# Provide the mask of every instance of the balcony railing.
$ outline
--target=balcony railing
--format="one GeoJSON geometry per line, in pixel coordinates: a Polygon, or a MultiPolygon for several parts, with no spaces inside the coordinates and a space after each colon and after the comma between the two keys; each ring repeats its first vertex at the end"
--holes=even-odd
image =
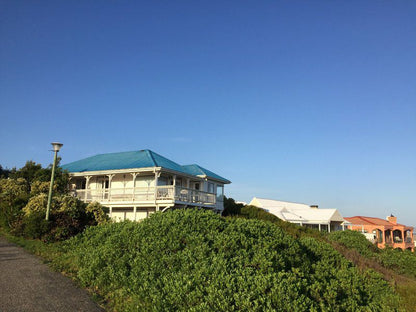
{"type": "Polygon", "coordinates": [[[394,243],[403,243],[403,239],[400,237],[394,237],[393,239],[394,243]]]}
{"type": "Polygon", "coordinates": [[[97,201],[103,203],[126,202],[146,202],[165,201],[189,203],[209,205],[216,205],[216,194],[204,192],[197,190],[176,186],[156,186],[158,187],[140,188],[122,188],[75,190],[72,193],[81,200],[88,202],[97,201]]]}

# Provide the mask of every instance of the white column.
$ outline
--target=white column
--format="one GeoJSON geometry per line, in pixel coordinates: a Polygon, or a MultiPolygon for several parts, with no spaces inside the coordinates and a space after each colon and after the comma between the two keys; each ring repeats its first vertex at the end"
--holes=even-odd
{"type": "Polygon", "coordinates": [[[157,195],[158,179],[160,177],[161,173],[162,172],[156,172],[155,170],[155,179],[154,184],[155,182],[154,189],[154,199],[156,205],[157,195]]]}
{"type": "Polygon", "coordinates": [[[154,187],[154,196],[156,202],[157,196],[157,192],[158,178],[158,174],[159,173],[155,172],[155,176],[154,187]]]}
{"type": "Polygon", "coordinates": [[[110,218],[112,218],[112,207],[109,207],[109,210],[110,218]]]}
{"type": "Polygon", "coordinates": [[[135,188],[136,188],[135,184],[136,176],[139,174],[137,173],[131,173],[133,180],[133,190],[132,199],[134,202],[135,196],[135,188]]]}
{"type": "Polygon", "coordinates": [[[109,179],[108,192],[108,201],[111,201],[111,192],[112,184],[112,180],[115,174],[109,174],[107,175],[109,179]]]}
{"type": "Polygon", "coordinates": [[[321,224],[318,224],[319,231],[321,231],[321,224]]]}
{"type": "Polygon", "coordinates": [[[87,176],[85,177],[86,179],[85,192],[85,196],[84,200],[86,203],[87,199],[87,194],[89,187],[89,183],[91,176],[87,176]]]}
{"type": "Polygon", "coordinates": [[[328,233],[330,233],[331,232],[330,223],[329,221],[328,226],[328,233]]]}
{"type": "Polygon", "coordinates": [[[172,196],[174,202],[176,198],[176,175],[174,175],[173,178],[173,189],[172,191],[173,193],[172,196]]]}
{"type": "Polygon", "coordinates": [[[134,217],[134,221],[137,221],[136,217],[137,207],[135,206],[133,207],[134,217]]]}

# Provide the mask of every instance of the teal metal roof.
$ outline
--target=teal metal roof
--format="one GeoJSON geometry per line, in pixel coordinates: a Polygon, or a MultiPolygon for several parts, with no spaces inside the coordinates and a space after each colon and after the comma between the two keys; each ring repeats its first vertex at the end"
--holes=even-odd
{"type": "Polygon", "coordinates": [[[214,173],[197,165],[182,166],[150,150],[141,150],[139,151],[123,152],[115,153],[101,154],[90,157],[66,164],[61,166],[63,169],[73,173],[75,172],[98,171],[137,168],[156,167],[160,167],[178,172],[197,176],[200,175],[204,175],[221,181],[225,183],[230,183],[230,181],[221,177],[214,173]]]}
{"type": "Polygon", "coordinates": [[[190,165],[186,165],[181,167],[184,168],[185,171],[192,175],[200,176],[201,175],[205,176],[218,180],[222,181],[224,183],[230,183],[232,182],[216,174],[211,171],[204,168],[198,165],[194,164],[190,165]]]}
{"type": "Polygon", "coordinates": [[[67,170],[70,172],[76,172],[95,171],[137,168],[156,167],[161,167],[185,173],[187,173],[180,165],[150,150],[141,150],[139,151],[125,152],[101,154],[76,161],[62,166],[62,168],[67,170]]]}

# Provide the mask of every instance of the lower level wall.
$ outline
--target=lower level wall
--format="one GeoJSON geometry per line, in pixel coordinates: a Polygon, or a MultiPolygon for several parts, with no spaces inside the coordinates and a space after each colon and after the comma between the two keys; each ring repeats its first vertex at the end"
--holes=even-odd
{"type": "Polygon", "coordinates": [[[138,221],[146,218],[151,214],[155,212],[155,208],[154,207],[144,208],[136,208],[136,212],[134,212],[134,208],[132,207],[130,208],[111,208],[109,214],[111,219],[117,222],[120,222],[128,220],[133,221],[138,221]]]}
{"type": "MultiPolygon", "coordinates": [[[[154,213],[158,210],[154,207],[137,207],[135,212],[133,207],[110,207],[109,217],[116,222],[120,222],[128,220],[133,221],[139,221],[144,219],[148,217],[153,213],[154,213]]],[[[186,209],[186,206],[175,206],[170,209],[186,209]]],[[[217,210],[213,211],[221,212],[217,210]]],[[[162,210],[162,208],[159,209],[162,210]]],[[[207,209],[209,208],[204,208],[207,209]]]]}

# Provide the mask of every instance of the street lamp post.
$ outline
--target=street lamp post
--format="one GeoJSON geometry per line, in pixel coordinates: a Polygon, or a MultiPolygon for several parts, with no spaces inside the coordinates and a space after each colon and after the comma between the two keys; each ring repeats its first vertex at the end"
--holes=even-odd
{"type": "Polygon", "coordinates": [[[62,143],[54,142],[50,144],[53,146],[54,156],[54,160],[52,169],[50,186],[49,190],[47,206],[46,215],[46,220],[49,220],[49,215],[52,197],[53,186],[54,180],[55,170],[57,159],[57,154],[60,149],[63,145],[62,143]]]}

